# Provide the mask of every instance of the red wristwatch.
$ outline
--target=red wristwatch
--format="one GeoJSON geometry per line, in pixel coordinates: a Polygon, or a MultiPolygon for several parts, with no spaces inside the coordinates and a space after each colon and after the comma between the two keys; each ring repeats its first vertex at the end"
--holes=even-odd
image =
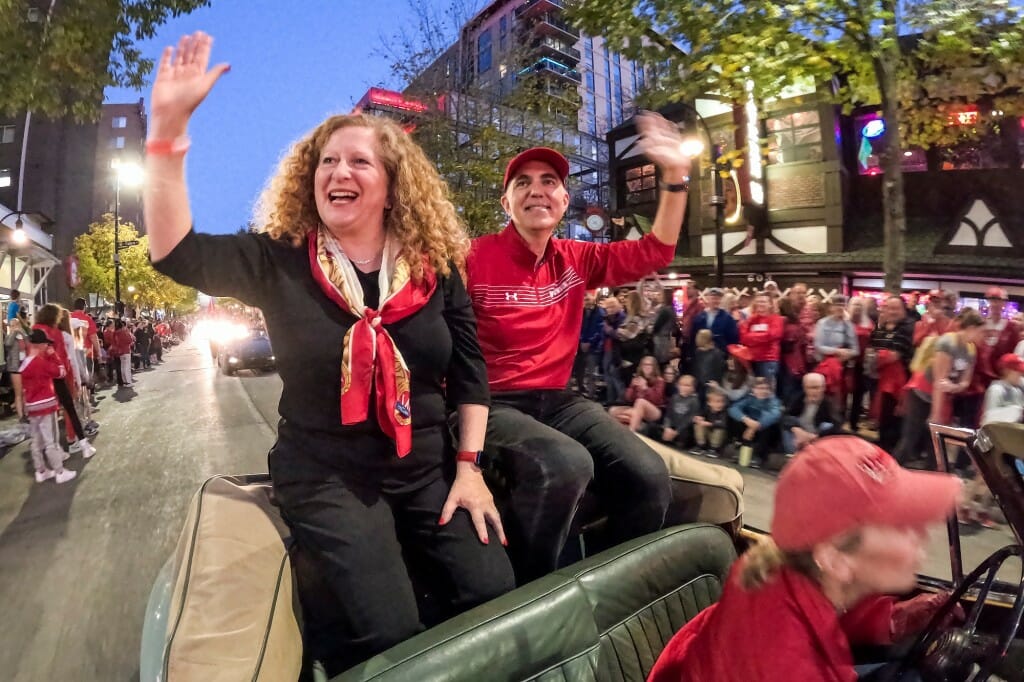
{"type": "Polygon", "coordinates": [[[483,451],[458,451],[456,455],[456,462],[469,462],[475,464],[479,467],[484,468],[486,464],[487,459],[483,451]]]}

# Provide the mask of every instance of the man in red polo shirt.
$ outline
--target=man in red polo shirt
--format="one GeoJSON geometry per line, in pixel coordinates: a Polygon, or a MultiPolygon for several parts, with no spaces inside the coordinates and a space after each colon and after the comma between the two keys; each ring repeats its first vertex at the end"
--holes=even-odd
{"type": "Polygon", "coordinates": [[[510,504],[505,522],[509,535],[509,549],[520,584],[554,570],[580,499],[593,478],[609,516],[607,541],[613,544],[660,528],[670,499],[668,472],[660,457],[593,402],[566,390],[578,341],[585,290],[635,281],[670,264],[685,213],[691,159],[683,153],[678,128],[658,115],[638,115],[639,148],[660,170],[659,204],[651,233],[636,241],[599,244],[552,238],[570,202],[565,185],[570,163],[557,151],[534,147],[513,158],[506,170],[501,204],[512,220],[503,232],[475,239],[467,261],[467,281],[477,321],[479,340],[487,365],[492,398],[485,446],[510,480],[510,504]]]}

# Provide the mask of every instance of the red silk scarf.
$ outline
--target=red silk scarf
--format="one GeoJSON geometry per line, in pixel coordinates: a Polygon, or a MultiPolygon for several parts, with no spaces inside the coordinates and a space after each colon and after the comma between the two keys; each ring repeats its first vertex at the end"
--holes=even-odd
{"type": "Polygon", "coordinates": [[[380,277],[380,299],[377,311],[363,304],[362,290],[352,264],[328,232],[321,228],[310,232],[308,242],[310,266],[314,279],[326,295],[343,310],[359,319],[345,334],[342,358],[340,410],[342,425],[359,424],[368,418],[372,386],[377,420],[383,432],[394,441],[398,457],[404,457],[410,452],[412,439],[409,370],[399,350],[383,325],[396,322],[417,312],[428,302],[436,287],[436,276],[428,266],[419,285],[411,280],[409,265],[398,253],[398,246],[389,240],[385,247],[380,277]]]}

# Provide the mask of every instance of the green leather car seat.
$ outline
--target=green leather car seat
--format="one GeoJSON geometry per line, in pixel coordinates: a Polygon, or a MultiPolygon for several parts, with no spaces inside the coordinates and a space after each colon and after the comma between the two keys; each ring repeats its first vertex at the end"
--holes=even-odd
{"type": "Polygon", "coordinates": [[[332,679],[336,682],[377,681],[515,682],[524,681],[553,682],[643,682],[669,638],[692,617],[717,600],[735,553],[731,539],[721,528],[703,523],[665,529],[616,547],[526,585],[414,637],[332,679]]]}

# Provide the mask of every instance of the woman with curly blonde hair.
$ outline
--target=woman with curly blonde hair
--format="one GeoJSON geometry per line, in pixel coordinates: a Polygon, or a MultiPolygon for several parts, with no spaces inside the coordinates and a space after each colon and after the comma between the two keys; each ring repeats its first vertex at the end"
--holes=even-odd
{"type": "Polygon", "coordinates": [[[268,458],[277,500],[299,546],[308,555],[338,600],[342,633],[308,637],[313,657],[324,661],[332,675],[408,637],[423,627],[403,553],[427,559],[443,582],[435,588],[452,615],[514,587],[513,572],[504,551],[505,533],[479,467],[490,397],[471,304],[460,275],[469,243],[442,181],[421,150],[393,122],[359,115],[330,117],[287,152],[261,199],[260,234],[204,235],[193,232],[184,173],[187,121],[228,66],[208,67],[211,37],[198,32],[164,52],[153,88],[144,200],[151,255],[157,270],[212,295],[232,296],[262,309],[283,384],[278,439],[268,458]],[[446,404],[459,410],[460,433],[456,448],[446,426],[446,404]]]}

